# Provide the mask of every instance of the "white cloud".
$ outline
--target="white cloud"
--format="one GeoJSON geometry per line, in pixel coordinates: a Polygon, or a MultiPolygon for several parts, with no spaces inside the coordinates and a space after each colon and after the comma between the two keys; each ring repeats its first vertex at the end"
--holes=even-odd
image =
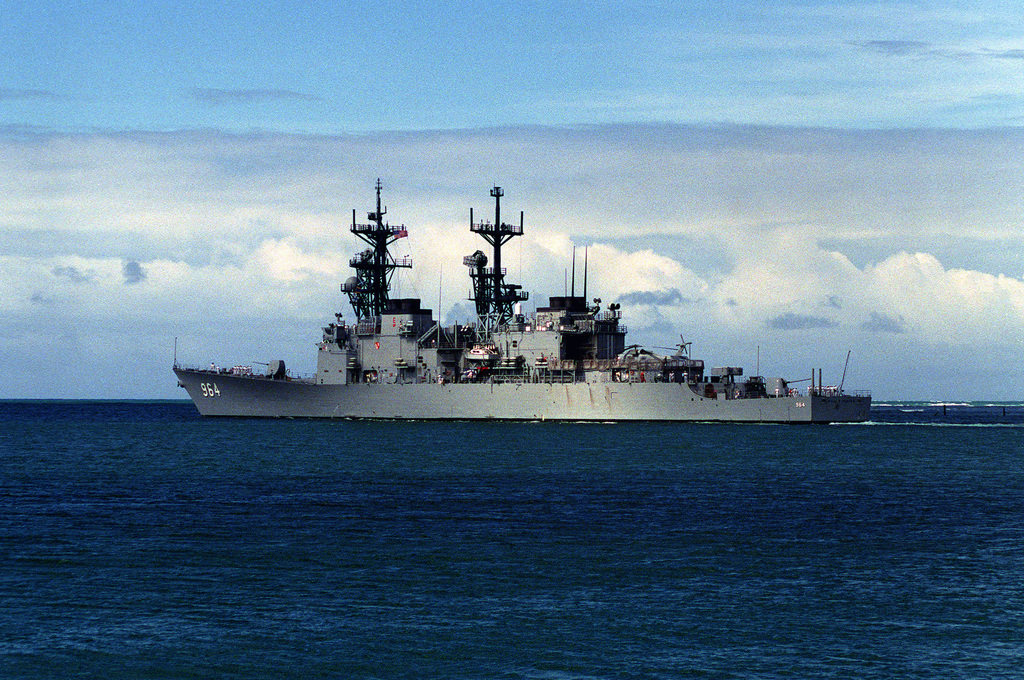
{"type": "MultiPolygon", "coordinates": [[[[320,323],[349,308],[337,285],[349,276],[348,259],[365,246],[347,231],[355,207],[359,221],[373,205],[373,182],[382,175],[389,220],[409,226],[410,239],[398,242],[396,254],[413,256],[416,267],[396,275],[396,296],[421,296],[425,306],[439,310],[443,316],[465,302],[469,287],[461,257],[487,245],[468,231],[469,207],[482,217],[492,216],[491,184],[504,186],[503,219],[509,222],[525,211],[525,235],[506,246],[504,262],[510,280],[524,284],[534,306],[562,293],[574,243],[577,247],[577,293],[582,292],[583,248],[588,248],[588,296],[623,300],[632,341],[672,345],[682,332],[726,364],[759,345],[771,346],[780,370],[802,370],[840,346],[923,369],[940,349],[974,374],[990,369],[989,360],[1020,347],[1024,326],[1024,263],[1014,271],[1005,246],[1017,237],[1024,208],[1024,180],[1016,169],[1024,144],[1019,130],[850,132],[815,129],[643,125],[568,129],[540,128],[332,137],[198,133],[47,136],[0,140],[0,176],[8,189],[0,199],[0,311],[0,344],[19,372],[7,396],[177,396],[159,348],[170,348],[176,335],[191,355],[226,362],[283,357],[297,367],[310,362],[320,323]],[[99,380],[81,384],[78,372],[45,386],[29,378],[39,365],[39,344],[55,327],[99,380]],[[126,389],[115,377],[126,355],[135,358],[150,387],[126,389]]],[[[857,377],[881,390],[888,378],[879,364],[857,377]]],[[[951,376],[929,388],[964,390],[951,376]]]]}
{"type": "Polygon", "coordinates": [[[343,258],[340,253],[320,254],[303,251],[291,238],[264,240],[253,254],[253,265],[271,279],[288,283],[316,281],[326,277],[335,276],[346,267],[348,258],[343,258]]]}
{"type": "Polygon", "coordinates": [[[864,272],[871,292],[881,308],[905,318],[922,339],[960,345],[975,345],[979,343],[1024,345],[1021,331],[1024,327],[1024,282],[1016,278],[960,269],[946,269],[933,256],[922,253],[900,253],[864,272]]]}

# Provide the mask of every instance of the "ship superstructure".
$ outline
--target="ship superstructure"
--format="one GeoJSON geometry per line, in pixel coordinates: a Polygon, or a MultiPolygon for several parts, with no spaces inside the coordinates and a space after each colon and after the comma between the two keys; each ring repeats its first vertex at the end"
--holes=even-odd
{"type": "Polygon", "coordinates": [[[745,377],[742,367],[729,366],[706,369],[703,361],[690,356],[689,343],[681,343],[673,354],[663,355],[627,343],[618,303],[603,309],[600,300],[575,295],[575,271],[571,295],[548,298],[548,304],[527,315],[522,306],[530,297],[521,285],[507,282],[501,248],[523,232],[524,213],[520,212],[518,224],[501,221],[502,188],[493,187],[494,221],[476,221],[470,209],[470,230],[487,242],[491,257],[481,249],[463,258],[472,284],[475,320],[444,326],[417,298],[390,298],[391,278],[396,269],[412,267],[410,258],[393,258],[389,246],[408,235],[407,227],[387,224],[378,180],[376,206],[366,223],[356,223],[354,210],[351,231],[369,247],[349,261],[356,274],[340,285],[355,313],[354,323],[345,323],[340,313],[323,331],[314,378],[290,378],[283,361],[273,361],[266,376],[242,370],[174,368],[181,383],[203,415],[438,419],[689,420],[769,422],[827,422],[867,420],[870,408],[870,395],[844,393],[841,387],[824,387],[820,375],[802,393],[784,378],[745,377]]]}

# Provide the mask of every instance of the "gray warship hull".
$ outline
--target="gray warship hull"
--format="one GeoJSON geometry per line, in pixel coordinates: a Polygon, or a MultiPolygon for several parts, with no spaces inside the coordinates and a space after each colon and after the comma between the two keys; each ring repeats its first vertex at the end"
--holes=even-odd
{"type": "Polygon", "coordinates": [[[697,394],[685,383],[566,383],[378,384],[360,383],[340,385],[318,384],[311,381],[235,375],[214,371],[176,367],[174,372],[202,415],[232,417],[391,419],[427,420],[614,421],[687,421],[777,423],[821,423],[860,422],[869,419],[871,397],[846,394],[772,397],[756,399],[711,399],[697,394]]]}
{"type": "Polygon", "coordinates": [[[202,369],[173,365],[179,381],[203,416],[302,418],[611,421],[699,421],[805,423],[857,422],[869,419],[870,395],[843,393],[842,385],[825,387],[820,368],[804,392],[792,386],[807,381],[746,375],[740,366],[705,367],[704,361],[690,356],[691,343],[681,342],[673,354],[665,356],[625,342],[627,327],[621,323],[621,305],[613,302],[603,309],[600,298],[587,299],[586,258],[582,297],[575,294],[575,253],[570,295],[552,297],[529,314],[522,309],[530,294],[519,285],[506,282],[501,255],[502,246],[523,232],[521,212],[519,224],[501,222],[501,187],[494,187],[495,220],[476,222],[470,209],[470,230],[491,245],[491,257],[479,250],[463,259],[472,283],[476,320],[445,326],[416,298],[390,298],[390,280],[396,269],[412,268],[412,258],[394,258],[388,247],[409,234],[406,227],[387,224],[378,180],[376,207],[364,224],[357,223],[354,210],[351,232],[370,247],[349,260],[355,274],[341,285],[355,313],[355,323],[344,323],[341,313],[322,330],[314,378],[292,378],[281,359],[269,362],[267,375],[254,375],[250,366],[202,369]]]}

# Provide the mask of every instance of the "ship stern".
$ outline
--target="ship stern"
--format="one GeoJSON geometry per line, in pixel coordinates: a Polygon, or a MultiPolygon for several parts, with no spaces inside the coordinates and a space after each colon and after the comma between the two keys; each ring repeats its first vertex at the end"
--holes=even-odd
{"type": "Polygon", "coordinates": [[[853,395],[841,394],[839,395],[816,395],[811,398],[811,422],[820,423],[852,423],[865,422],[870,419],[871,395],[853,395]]]}

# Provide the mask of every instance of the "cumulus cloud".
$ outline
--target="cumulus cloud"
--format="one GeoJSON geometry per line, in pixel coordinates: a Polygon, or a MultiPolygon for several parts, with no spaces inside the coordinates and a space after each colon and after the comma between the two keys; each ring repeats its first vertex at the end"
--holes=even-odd
{"type": "Polygon", "coordinates": [[[1017,278],[943,266],[934,256],[926,253],[901,253],[865,270],[864,274],[869,286],[870,295],[880,302],[880,307],[890,310],[920,330],[923,336],[933,340],[958,344],[966,344],[982,342],[999,343],[1019,332],[1024,315],[1024,282],[1017,278]]]}
{"type": "MultiPolygon", "coordinates": [[[[395,255],[412,257],[416,267],[396,274],[396,294],[419,297],[449,322],[465,309],[470,284],[460,260],[485,244],[468,230],[468,207],[489,215],[491,182],[504,186],[503,217],[524,211],[525,233],[503,250],[509,279],[530,291],[528,308],[568,289],[573,245],[588,247],[588,296],[622,302],[632,341],[669,346],[683,333],[727,364],[758,345],[786,347],[797,370],[839,346],[879,355],[873,364],[929,365],[937,347],[969,371],[983,372],[983,361],[1024,347],[1024,262],[1007,255],[1024,213],[1024,180],[1017,169],[1024,146],[1022,131],[882,131],[638,125],[584,128],[537,128],[328,137],[272,134],[237,135],[191,132],[168,134],[24,135],[0,140],[0,179],[7,189],[0,198],[0,311],[0,345],[6,357],[31,356],[38,346],[27,329],[47,329],[74,318],[84,358],[97,362],[128,339],[111,337],[114,314],[140,333],[131,346],[173,345],[175,335],[209,362],[285,357],[300,368],[320,324],[338,311],[352,314],[337,285],[350,275],[348,259],[365,246],[347,230],[353,217],[373,208],[373,183],[382,174],[389,220],[407,225],[410,236],[398,242],[395,255]]],[[[886,384],[884,370],[865,367],[861,382],[886,384]]],[[[162,365],[152,369],[154,385],[164,379],[162,365]]],[[[583,274],[577,249],[577,294],[583,274]]]]}

